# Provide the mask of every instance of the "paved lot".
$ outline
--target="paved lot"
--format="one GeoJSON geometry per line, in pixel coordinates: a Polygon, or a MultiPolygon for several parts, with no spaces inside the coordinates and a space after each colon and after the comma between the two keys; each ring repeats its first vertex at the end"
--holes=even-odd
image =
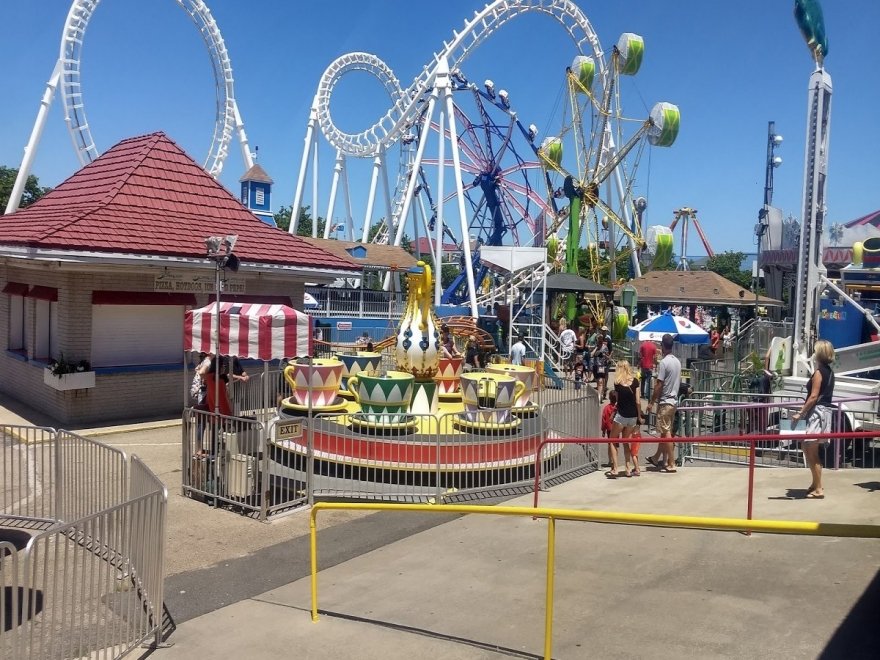
{"type": "MultiPolygon", "coordinates": [[[[874,657],[880,635],[875,618],[880,599],[880,540],[788,537],[563,522],[557,528],[554,657],[767,657],[771,658],[874,657]]],[[[181,624],[173,638],[176,646],[155,652],[155,658],[273,658],[295,653],[303,658],[409,658],[417,656],[453,658],[536,657],[542,655],[546,521],[475,516],[461,517],[332,566],[324,559],[335,540],[324,513],[319,520],[320,606],[325,613],[317,624],[309,621],[310,585],[306,577],[181,624]]],[[[740,517],[744,506],[744,471],[735,467],[713,470],[685,469],[674,475],[646,473],[640,478],[608,480],[596,473],[557,487],[542,496],[542,505],[551,507],[740,517]]],[[[759,517],[880,524],[880,471],[842,471],[828,475],[827,497],[823,502],[793,498],[804,487],[805,470],[761,470],[755,508],[759,517]]],[[[528,506],[528,497],[510,503],[528,506]]],[[[290,546],[290,551],[305,552],[305,547],[290,546]]]]}
{"type": "MultiPolygon", "coordinates": [[[[308,514],[302,510],[266,525],[180,496],[180,427],[160,424],[102,436],[102,440],[143,458],[169,487],[166,602],[178,625],[172,648],[155,651],[152,657],[272,658],[295,654],[305,658],[409,658],[416,656],[455,658],[538,657],[542,653],[546,522],[477,516],[461,517],[428,514],[325,512],[320,517],[320,604],[325,613],[316,625],[309,618],[308,514]]],[[[601,525],[568,522],[558,524],[554,644],[554,658],[603,657],[875,657],[880,644],[876,613],[880,607],[880,546],[876,540],[787,537],[601,525]]],[[[746,473],[742,468],[687,469],[671,476],[644,470],[641,478],[608,480],[598,473],[558,486],[541,496],[541,506],[586,509],[742,517],[745,511],[746,473]]],[[[819,502],[799,499],[809,479],[804,469],[768,469],[758,471],[755,517],[880,524],[880,471],[850,470],[826,473],[828,498],[819,502]]],[[[530,497],[508,502],[528,506],[530,497]]],[[[4,422],[15,423],[3,408],[4,422]]]]}

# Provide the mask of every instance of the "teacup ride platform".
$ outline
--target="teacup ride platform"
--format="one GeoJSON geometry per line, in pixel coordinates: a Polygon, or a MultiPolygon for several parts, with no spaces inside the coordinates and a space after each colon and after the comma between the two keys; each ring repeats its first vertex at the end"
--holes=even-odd
{"type": "MultiPolygon", "coordinates": [[[[364,412],[356,401],[344,400],[344,411],[328,410],[313,408],[312,437],[313,474],[321,483],[319,489],[328,492],[352,492],[352,481],[357,482],[356,491],[376,496],[387,494],[389,485],[406,486],[408,493],[422,497],[435,496],[437,488],[461,491],[468,489],[527,482],[534,478],[534,468],[538,449],[543,437],[544,419],[527,408],[521,416],[515,407],[505,421],[485,420],[466,410],[459,394],[440,397],[435,415],[389,414],[392,420],[364,412]]],[[[300,438],[273,439],[271,458],[273,475],[297,482],[304,482],[309,450],[306,430],[300,438]]],[[[544,459],[541,471],[549,471],[559,463],[562,445],[552,447],[544,459]]],[[[302,413],[295,408],[281,406],[276,427],[285,421],[303,419],[302,413]]]]}

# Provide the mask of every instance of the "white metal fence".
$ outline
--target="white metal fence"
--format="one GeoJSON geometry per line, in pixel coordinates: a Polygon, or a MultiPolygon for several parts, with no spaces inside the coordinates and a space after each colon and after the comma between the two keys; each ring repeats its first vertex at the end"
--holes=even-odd
{"type": "MultiPolygon", "coordinates": [[[[309,418],[275,417],[277,401],[290,395],[288,386],[277,370],[254,376],[238,392],[238,409],[249,417],[223,417],[204,410],[187,409],[183,415],[182,446],[183,494],[202,499],[213,506],[227,506],[260,520],[318,498],[352,498],[388,501],[464,501],[528,491],[532,486],[538,449],[547,438],[595,436],[600,434],[600,408],[596,391],[586,383],[563,380],[558,388],[539,390],[532,396],[537,405],[532,411],[510,415],[509,411],[496,411],[498,422],[474,425],[457,413],[434,415],[406,415],[406,423],[388,430],[357,414],[325,414],[309,418]]],[[[542,469],[545,479],[562,480],[599,467],[594,447],[546,445],[542,451],[542,469]]]]}
{"type": "Polygon", "coordinates": [[[167,494],[162,482],[134,455],[129,464],[124,453],[100,443],[60,430],[0,426],[2,437],[3,498],[0,504],[0,548],[0,622],[0,658],[120,658],[149,639],[157,644],[162,634],[164,541],[167,494]]]}
{"type": "Polygon", "coordinates": [[[399,319],[403,314],[406,301],[404,294],[391,292],[369,290],[361,287],[357,289],[350,289],[319,287],[307,287],[307,292],[315,298],[317,305],[309,308],[309,313],[316,316],[331,317],[358,317],[399,319]]]}

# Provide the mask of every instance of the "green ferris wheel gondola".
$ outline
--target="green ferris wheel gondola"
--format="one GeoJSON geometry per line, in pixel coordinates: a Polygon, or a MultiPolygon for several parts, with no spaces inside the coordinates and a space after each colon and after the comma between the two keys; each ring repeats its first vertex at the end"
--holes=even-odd
{"type": "Polygon", "coordinates": [[[649,143],[654,146],[667,147],[672,145],[676,141],[680,126],[680,110],[676,105],[666,102],[662,102],[655,105],[650,114],[650,118],[653,124],[648,136],[649,143]]]}
{"type": "Polygon", "coordinates": [[[592,89],[596,68],[595,62],[592,57],[580,55],[574,58],[571,69],[580,86],[579,93],[590,92],[592,89]]]}
{"type": "Polygon", "coordinates": [[[616,47],[618,54],[618,70],[621,75],[635,75],[639,70],[641,66],[644,54],[644,39],[639,35],[632,33],[624,33],[621,36],[616,47]]]}

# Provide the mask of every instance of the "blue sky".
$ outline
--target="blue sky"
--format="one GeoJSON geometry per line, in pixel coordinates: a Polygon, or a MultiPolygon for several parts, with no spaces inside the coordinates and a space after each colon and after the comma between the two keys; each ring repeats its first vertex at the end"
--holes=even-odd
{"type": "MultiPolygon", "coordinates": [[[[791,0],[743,0],[735,4],[700,0],[606,2],[579,2],[608,52],[623,31],[640,33],[647,46],[640,74],[622,84],[622,98],[628,116],[642,118],[656,101],[670,101],[681,107],[681,133],[671,149],[652,148],[641,160],[636,191],[649,199],[648,224],[668,224],[676,207],[693,206],[715,250],[754,251],[752,231],[762,201],[767,122],[772,119],[785,140],[779,152],[785,163],[776,172],[775,204],[800,217],[807,83],[813,64],[794,22],[791,0]]],[[[260,162],[275,180],[273,207],[292,203],[310,102],[321,74],[333,58],[353,50],[372,52],[386,61],[401,81],[410,81],[481,3],[460,0],[432,3],[387,1],[287,2],[280,0],[211,0],[209,4],[226,40],[236,76],[236,95],[251,144],[260,146],[260,162]]],[[[99,147],[104,150],[125,137],[163,129],[200,163],[209,148],[214,114],[213,80],[201,37],[173,0],[102,0],[88,29],[84,48],[83,77],[87,115],[99,147]]],[[[877,115],[878,106],[876,28],[880,23],[880,5],[869,0],[825,1],[824,8],[830,51],[826,64],[834,83],[828,193],[830,222],[845,222],[880,208],[877,115]]],[[[535,123],[544,135],[563,123],[558,102],[565,68],[576,53],[564,32],[545,16],[516,17],[461,67],[471,81],[491,79],[510,92],[511,102],[525,124],[535,123]]],[[[0,128],[0,163],[17,167],[58,49],[61,29],[70,4],[65,0],[3,0],[5,32],[0,45],[4,95],[0,128]]],[[[362,75],[353,75],[341,82],[331,110],[341,128],[359,132],[370,125],[389,107],[381,88],[362,75]]],[[[33,169],[44,185],[55,185],[79,168],[56,98],[33,169]]],[[[356,218],[363,217],[370,164],[352,166],[352,195],[356,218]]],[[[234,191],[244,166],[234,143],[221,180],[234,191]]],[[[333,158],[328,148],[322,150],[321,206],[325,208],[333,158]]],[[[694,233],[687,252],[702,253],[694,233]]]]}

